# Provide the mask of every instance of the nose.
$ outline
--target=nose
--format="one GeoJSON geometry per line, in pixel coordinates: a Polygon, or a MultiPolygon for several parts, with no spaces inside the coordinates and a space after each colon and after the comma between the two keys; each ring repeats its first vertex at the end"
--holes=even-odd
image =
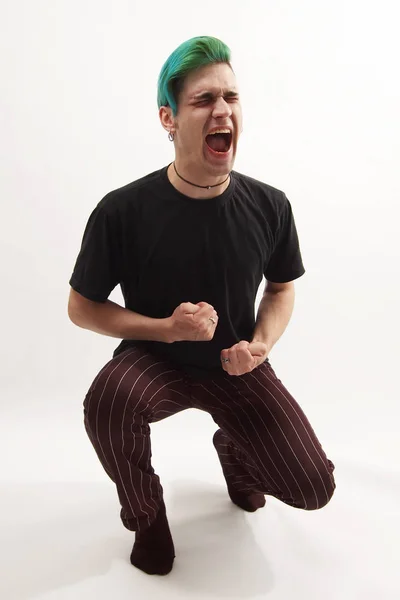
{"type": "Polygon", "coordinates": [[[231,106],[227,103],[223,97],[218,97],[215,102],[214,108],[213,111],[213,116],[216,118],[224,118],[228,117],[232,115],[232,111],[231,106]]]}

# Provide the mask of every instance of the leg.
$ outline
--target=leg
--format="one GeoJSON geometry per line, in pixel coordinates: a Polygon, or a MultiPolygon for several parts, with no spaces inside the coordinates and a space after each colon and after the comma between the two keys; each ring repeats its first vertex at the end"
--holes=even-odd
{"type": "Polygon", "coordinates": [[[198,387],[197,402],[210,413],[231,441],[231,450],[219,456],[227,477],[227,484],[244,493],[260,493],[272,495],[290,506],[311,510],[321,508],[328,503],[336,487],[333,476],[334,465],[326,456],[314,432],[303,411],[277,377],[270,364],[268,360],[251,373],[238,377],[233,377],[223,372],[220,377],[198,387]]]}
{"type": "Polygon", "coordinates": [[[228,492],[232,502],[244,510],[250,512],[254,512],[265,505],[265,497],[262,491],[256,491],[260,486],[255,465],[249,464],[249,458],[235,446],[233,442],[229,437],[222,429],[218,429],[213,438],[213,442],[219,457],[223,473],[227,483],[228,492]]]}
{"type": "MultiPolygon", "coordinates": [[[[136,536],[136,555],[140,554],[140,562],[148,549],[150,537],[153,559],[157,553],[164,556],[169,553],[169,562],[172,568],[173,546],[166,517],[161,483],[151,464],[150,424],[191,406],[183,375],[166,362],[156,358],[138,347],[133,347],[110,361],[95,379],[85,399],[84,405],[85,425],[88,435],[105,470],[116,485],[121,507],[121,519],[127,529],[138,532],[136,536]],[[158,550],[153,546],[158,538],[158,550]]],[[[154,563],[145,570],[149,573],[154,567],[154,563]]],[[[160,572],[160,565],[156,564],[156,572],[160,572]]]]}

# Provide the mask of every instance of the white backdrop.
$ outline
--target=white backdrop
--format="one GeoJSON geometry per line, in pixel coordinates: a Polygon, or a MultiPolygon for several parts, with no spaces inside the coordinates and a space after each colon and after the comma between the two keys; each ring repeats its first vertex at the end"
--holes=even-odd
{"type": "MultiPolygon", "coordinates": [[[[399,93],[396,3],[387,1],[256,0],[142,3],[125,0],[3,0],[0,5],[1,117],[2,176],[0,182],[1,214],[1,380],[0,384],[2,481],[10,483],[38,481],[102,481],[106,480],[82,427],[82,400],[89,385],[119,341],[76,328],[67,318],[68,284],[88,215],[107,192],[164,166],[173,159],[173,148],[158,120],[156,85],[161,65],[178,44],[195,35],[216,35],[229,45],[242,96],[244,128],[234,168],[284,190],[294,209],[306,273],[296,284],[296,304],[291,323],[269,357],[276,372],[305,410],[332,461],[391,474],[391,482],[399,483],[399,257],[399,93]]],[[[195,461],[198,478],[207,480],[211,468],[211,438],[215,427],[206,414],[189,411],[154,426],[154,460],[166,481],[191,475],[190,460],[195,461]],[[184,438],[193,440],[184,459],[179,452],[184,438]]],[[[118,289],[111,298],[122,302],[118,289]]]]}

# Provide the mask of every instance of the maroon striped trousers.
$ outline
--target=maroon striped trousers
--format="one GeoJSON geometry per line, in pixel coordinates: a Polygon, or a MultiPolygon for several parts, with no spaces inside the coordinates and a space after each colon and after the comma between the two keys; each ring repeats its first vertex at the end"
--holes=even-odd
{"type": "Polygon", "coordinates": [[[163,489],[151,463],[150,424],[190,407],[208,412],[220,428],[214,440],[226,481],[237,491],[259,492],[270,495],[293,507],[312,510],[325,506],[333,495],[335,484],[333,475],[334,465],[326,456],[308,420],[300,407],[277,377],[268,360],[250,373],[240,376],[230,376],[223,370],[203,380],[195,379],[178,366],[135,346],[111,359],[95,378],[84,400],[84,419],[86,431],[105,470],[116,486],[121,506],[121,518],[124,526],[133,532],[147,528],[154,520],[163,497],[163,489]]]}

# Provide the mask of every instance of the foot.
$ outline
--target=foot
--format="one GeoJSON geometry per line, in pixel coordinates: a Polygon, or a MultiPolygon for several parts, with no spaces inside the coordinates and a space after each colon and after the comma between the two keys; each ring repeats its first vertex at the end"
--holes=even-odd
{"type": "Polygon", "coordinates": [[[152,525],[144,531],[136,532],[135,541],[130,558],[131,564],[148,574],[167,575],[172,569],[175,556],[174,546],[166,514],[165,504],[162,503],[156,518],[152,525]]]}
{"type": "Polygon", "coordinates": [[[242,509],[248,512],[254,512],[260,508],[264,507],[266,503],[264,494],[260,493],[254,493],[246,494],[243,492],[239,492],[235,490],[228,486],[228,492],[231,499],[233,503],[242,509]]]}

